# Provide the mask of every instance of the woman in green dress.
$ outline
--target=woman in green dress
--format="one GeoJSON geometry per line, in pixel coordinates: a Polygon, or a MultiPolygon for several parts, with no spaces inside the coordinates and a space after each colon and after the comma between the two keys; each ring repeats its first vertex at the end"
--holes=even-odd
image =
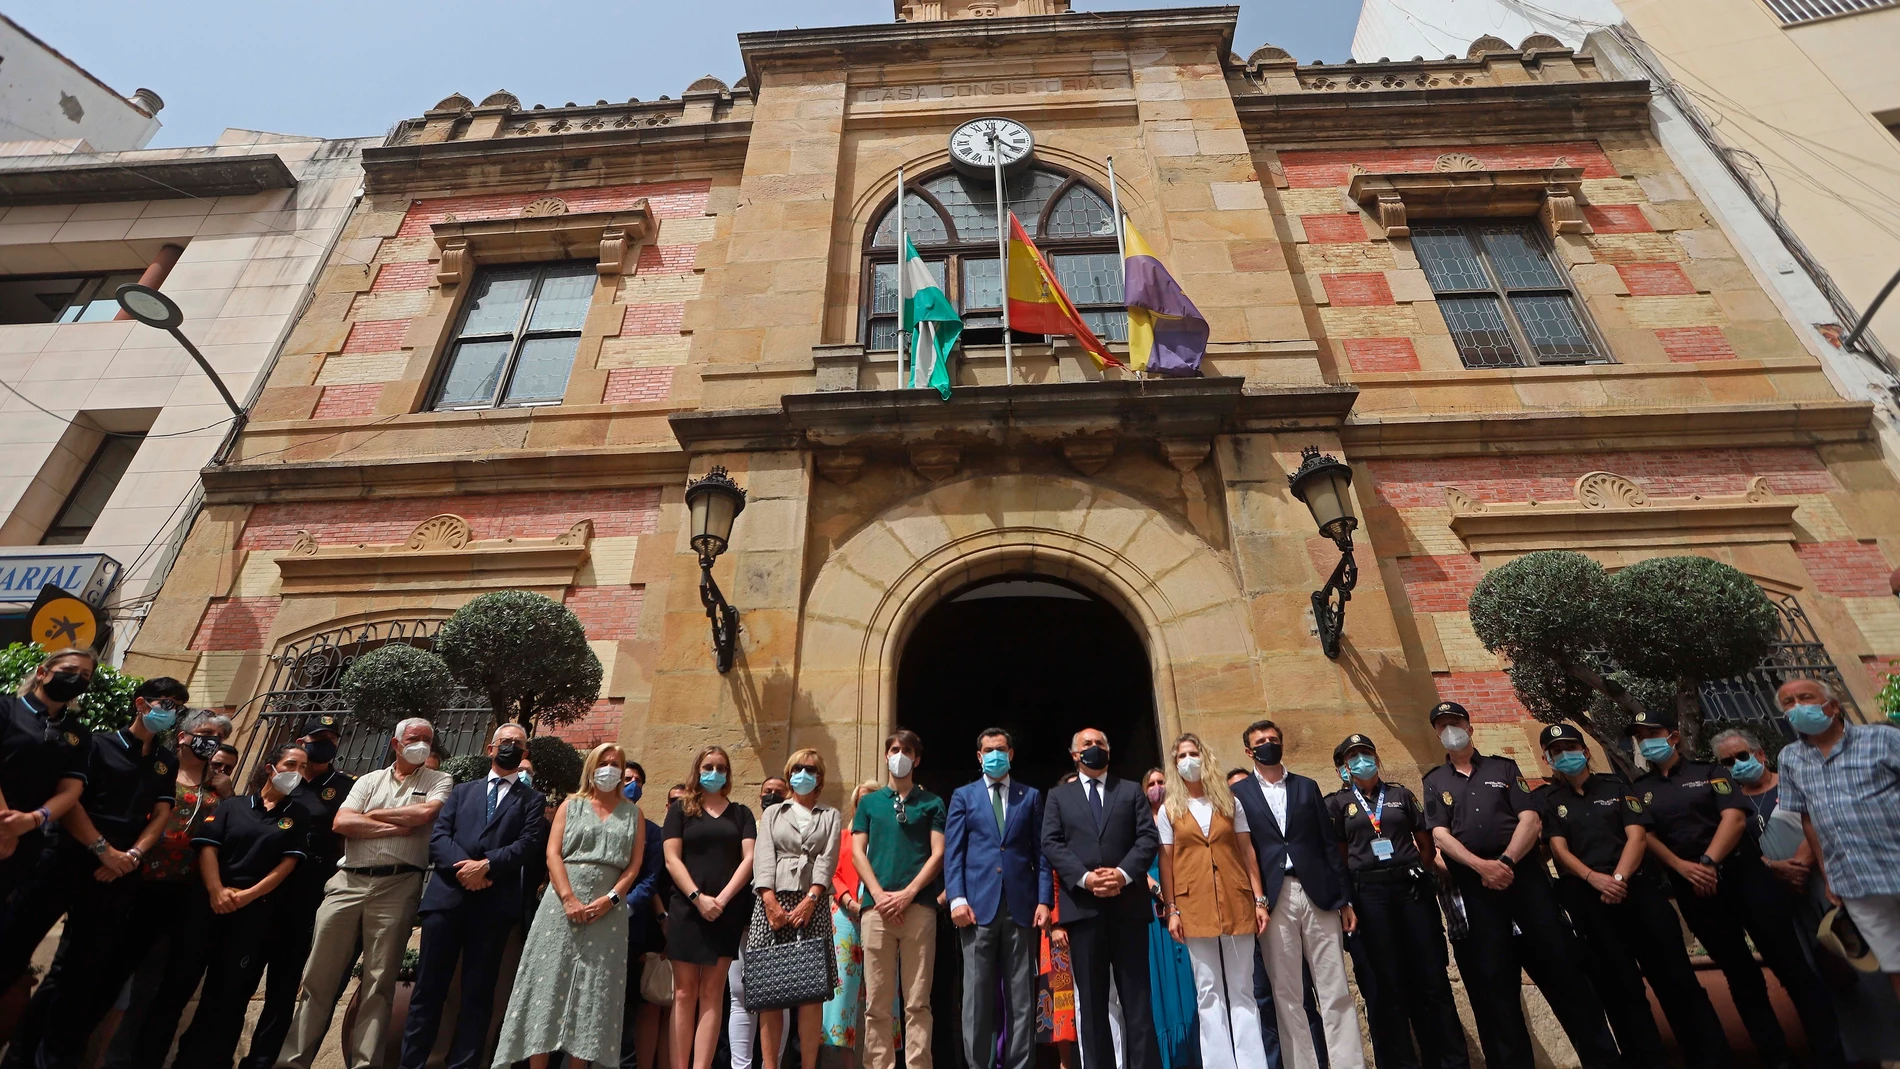
{"type": "Polygon", "coordinates": [[[601,744],[589,753],[582,767],[582,789],[557,811],[550,833],[547,860],[549,883],[528,933],[500,1034],[494,1067],[502,1069],[526,1058],[532,1069],[545,1069],[552,1051],[564,1051],[572,1062],[619,1063],[627,968],[628,914],[621,904],[638,875],[644,847],[644,821],[636,804],[625,800],[621,788],[626,756],[616,744],[601,744]]]}

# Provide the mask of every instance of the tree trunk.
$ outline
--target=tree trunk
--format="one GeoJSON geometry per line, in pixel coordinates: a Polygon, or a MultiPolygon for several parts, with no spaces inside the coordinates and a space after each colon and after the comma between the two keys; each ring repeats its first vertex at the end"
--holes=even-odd
{"type": "Polygon", "coordinates": [[[1703,727],[1699,698],[1699,681],[1691,677],[1682,677],[1677,680],[1675,700],[1681,744],[1680,752],[1685,760],[1701,760],[1703,727]]]}
{"type": "MultiPolygon", "coordinates": [[[[1567,660],[1560,662],[1568,673],[1628,711],[1632,717],[1643,708],[1639,701],[1623,687],[1611,685],[1601,674],[1586,664],[1567,660]]],[[[1621,740],[1605,730],[1594,718],[1585,713],[1577,713],[1570,718],[1598,741],[1607,758],[1626,780],[1634,778],[1634,766],[1621,750],[1619,744],[1621,740]]]]}

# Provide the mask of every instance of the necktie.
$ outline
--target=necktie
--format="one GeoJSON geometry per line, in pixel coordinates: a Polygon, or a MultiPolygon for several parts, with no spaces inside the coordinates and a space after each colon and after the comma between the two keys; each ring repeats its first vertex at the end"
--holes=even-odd
{"type": "Polygon", "coordinates": [[[487,803],[487,819],[492,821],[497,810],[500,791],[504,781],[498,777],[490,781],[487,803]]]}
{"type": "Polygon", "coordinates": [[[1100,790],[1100,781],[1093,779],[1089,779],[1090,804],[1098,831],[1102,826],[1104,810],[1100,790]]]}
{"type": "Polygon", "coordinates": [[[991,788],[992,796],[992,807],[998,831],[1000,837],[1004,829],[1005,815],[1003,796],[1003,785],[999,783],[994,783],[991,788]]]}

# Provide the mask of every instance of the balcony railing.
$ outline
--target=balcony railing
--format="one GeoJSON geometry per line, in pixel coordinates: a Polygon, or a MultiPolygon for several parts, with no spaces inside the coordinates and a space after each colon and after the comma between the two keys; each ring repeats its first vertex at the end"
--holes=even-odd
{"type": "Polygon", "coordinates": [[[1794,25],[1829,18],[1900,5],[1900,0],[1764,0],[1783,25],[1794,25]]]}

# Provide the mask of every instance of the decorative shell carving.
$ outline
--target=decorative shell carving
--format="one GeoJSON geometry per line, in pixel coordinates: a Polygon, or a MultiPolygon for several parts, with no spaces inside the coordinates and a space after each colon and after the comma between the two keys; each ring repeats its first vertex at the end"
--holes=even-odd
{"type": "Polygon", "coordinates": [[[1774,500],[1776,496],[1765,477],[1757,476],[1750,480],[1745,497],[1746,501],[1752,503],[1766,502],[1774,500]]]}
{"type": "Polygon", "coordinates": [[[484,98],[480,103],[480,107],[498,107],[518,110],[521,106],[519,98],[505,90],[498,90],[484,98]]]}
{"type": "Polygon", "coordinates": [[[313,556],[317,554],[319,547],[313,535],[307,530],[299,530],[288,552],[289,556],[313,556]]]}
{"type": "Polygon", "coordinates": [[[1295,58],[1284,49],[1268,44],[1256,49],[1248,58],[1247,63],[1256,64],[1271,62],[1291,61],[1295,58]]]}
{"type": "Polygon", "coordinates": [[[554,544],[562,546],[586,546],[593,535],[593,526],[591,520],[584,519],[575,523],[566,531],[554,539],[554,544]]]}
{"type": "Polygon", "coordinates": [[[729,88],[725,82],[709,74],[696,80],[687,87],[684,93],[715,93],[728,92],[729,88]]]}
{"type": "Polygon", "coordinates": [[[1509,43],[1492,35],[1485,35],[1474,40],[1467,52],[1467,58],[1475,58],[1486,52],[1509,52],[1513,50],[1509,43]]]}
{"type": "Polygon", "coordinates": [[[524,218],[562,216],[568,213],[569,209],[565,201],[557,197],[543,197],[524,206],[519,215],[524,218]]]}
{"type": "Polygon", "coordinates": [[[1550,35],[1542,34],[1532,34],[1523,40],[1518,47],[1518,51],[1525,52],[1536,50],[1561,50],[1567,47],[1560,41],[1550,35]]]}
{"type": "Polygon", "coordinates": [[[408,551],[433,551],[460,550],[468,545],[471,535],[470,526],[464,518],[453,514],[441,514],[425,520],[415,528],[403,548],[408,551]]]}
{"type": "Polygon", "coordinates": [[[471,108],[473,103],[465,96],[459,93],[454,93],[438,102],[432,110],[437,111],[459,111],[471,108]]]}
{"type": "Polygon", "coordinates": [[[1482,512],[1486,510],[1483,502],[1472,497],[1457,487],[1446,486],[1445,490],[1447,501],[1453,516],[1482,512]]]}
{"type": "Polygon", "coordinates": [[[1637,484],[1625,477],[1610,472],[1592,471],[1579,478],[1575,485],[1575,497],[1587,509],[1618,509],[1642,507],[1648,504],[1648,499],[1644,491],[1637,484]]]}
{"type": "Polygon", "coordinates": [[[1483,169],[1483,162],[1469,153],[1456,152],[1439,155],[1434,161],[1433,170],[1440,173],[1477,171],[1483,169]]]}

